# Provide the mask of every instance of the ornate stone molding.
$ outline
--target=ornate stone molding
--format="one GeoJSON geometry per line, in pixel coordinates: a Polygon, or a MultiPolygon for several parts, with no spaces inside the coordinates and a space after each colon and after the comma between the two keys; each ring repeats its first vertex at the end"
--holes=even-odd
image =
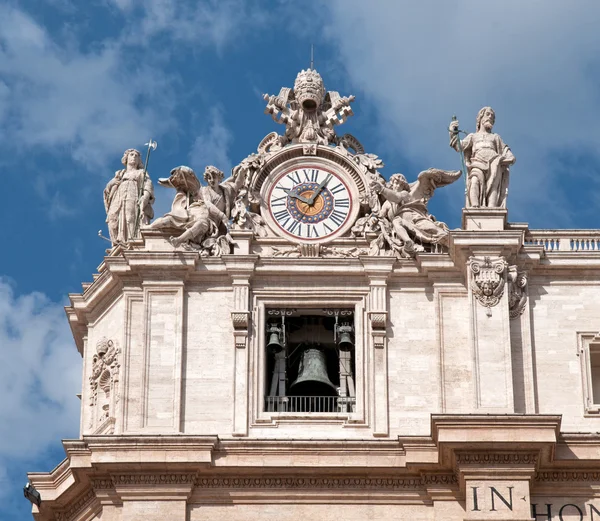
{"type": "Polygon", "coordinates": [[[516,264],[508,267],[509,305],[509,314],[511,319],[516,318],[523,314],[527,303],[527,286],[528,282],[527,273],[522,271],[518,271],[516,264]]]}
{"type": "Polygon", "coordinates": [[[97,342],[96,353],[93,357],[91,374],[89,378],[90,390],[90,400],[89,405],[91,409],[90,416],[89,428],[102,431],[106,425],[110,432],[105,432],[111,434],[114,427],[115,408],[120,398],[118,390],[120,359],[121,349],[111,340],[104,337],[97,342]]]}
{"type": "Polygon", "coordinates": [[[345,249],[344,248],[324,246],[319,244],[300,244],[292,247],[282,248],[272,247],[272,256],[277,257],[300,258],[300,257],[315,258],[356,258],[362,255],[369,255],[368,249],[354,247],[345,249]]]}
{"type": "Polygon", "coordinates": [[[196,473],[158,473],[154,474],[146,473],[140,474],[132,473],[130,474],[115,474],[111,476],[112,482],[115,487],[119,486],[142,485],[156,486],[165,485],[171,485],[194,484],[196,477],[196,473]]]}
{"type": "Polygon", "coordinates": [[[376,490],[381,489],[389,490],[408,489],[419,489],[423,487],[423,479],[418,476],[404,478],[384,477],[364,477],[360,476],[338,477],[273,477],[242,476],[233,478],[209,477],[197,477],[196,486],[202,488],[225,488],[248,489],[342,489],[376,490]]]}
{"type": "Polygon", "coordinates": [[[385,329],[387,324],[387,311],[377,311],[373,312],[368,313],[371,323],[372,329],[385,329]]]}
{"type": "Polygon", "coordinates": [[[534,480],[538,482],[600,482],[600,472],[594,471],[587,472],[585,471],[544,471],[535,473],[534,480]]]}
{"type": "Polygon", "coordinates": [[[437,485],[448,486],[458,486],[458,481],[457,476],[453,473],[446,473],[444,474],[426,474],[422,475],[422,481],[425,486],[437,485]]]}
{"type": "Polygon", "coordinates": [[[96,498],[95,494],[93,490],[89,490],[70,503],[70,507],[69,508],[57,511],[55,515],[56,521],[69,521],[75,518],[76,514],[80,513],[83,509],[89,506],[96,498]]]}
{"type": "Polygon", "coordinates": [[[94,478],[90,480],[93,490],[110,490],[114,488],[113,480],[109,477],[94,478]]]}
{"type": "Polygon", "coordinates": [[[472,278],[472,290],[475,297],[484,307],[493,307],[497,305],[502,297],[504,291],[506,271],[508,265],[504,257],[494,258],[487,256],[482,258],[474,257],[470,257],[468,263],[469,270],[472,278]]]}
{"type": "Polygon", "coordinates": [[[538,454],[530,452],[463,452],[457,451],[455,455],[457,465],[471,464],[480,465],[500,465],[504,464],[509,465],[537,465],[538,459],[538,454]]]}
{"type": "Polygon", "coordinates": [[[231,312],[231,316],[232,322],[234,329],[246,329],[249,324],[249,318],[250,314],[249,311],[235,311],[231,312]]]}

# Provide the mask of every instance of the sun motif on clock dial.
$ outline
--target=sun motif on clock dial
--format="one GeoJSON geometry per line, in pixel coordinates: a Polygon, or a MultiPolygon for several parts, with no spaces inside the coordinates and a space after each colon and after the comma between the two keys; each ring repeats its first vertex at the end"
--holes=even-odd
{"type": "Polygon", "coordinates": [[[346,222],[351,212],[352,206],[352,200],[349,189],[345,182],[338,174],[319,167],[305,166],[282,173],[274,182],[268,196],[269,210],[276,224],[284,233],[297,239],[318,241],[328,238],[336,233],[346,222]]]}

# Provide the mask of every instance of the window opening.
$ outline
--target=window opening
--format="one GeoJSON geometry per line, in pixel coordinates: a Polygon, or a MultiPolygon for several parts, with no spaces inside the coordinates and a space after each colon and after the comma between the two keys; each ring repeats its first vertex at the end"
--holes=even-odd
{"type": "Polygon", "coordinates": [[[332,413],[341,412],[353,412],[355,403],[354,366],[354,314],[352,310],[344,309],[314,309],[296,310],[285,309],[281,310],[267,310],[268,319],[266,324],[267,384],[265,403],[265,411],[272,412],[332,413]]]}

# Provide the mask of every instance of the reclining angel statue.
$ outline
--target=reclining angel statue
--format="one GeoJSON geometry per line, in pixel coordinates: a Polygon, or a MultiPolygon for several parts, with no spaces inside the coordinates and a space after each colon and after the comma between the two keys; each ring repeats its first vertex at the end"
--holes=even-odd
{"type": "Polygon", "coordinates": [[[228,232],[232,208],[238,192],[244,181],[244,176],[238,171],[238,175],[223,182],[223,172],[213,166],[207,166],[204,173],[204,178],[209,185],[202,187],[192,168],[185,166],[180,166],[170,171],[170,178],[159,178],[159,184],[166,187],[171,187],[177,190],[170,212],[153,222],[149,227],[156,229],[180,229],[184,231],[177,237],[170,237],[170,242],[176,247],[182,245],[187,248],[196,249],[207,255],[217,255],[221,253],[229,253],[232,242],[228,232]]]}
{"type": "Polygon", "coordinates": [[[437,221],[427,210],[427,202],[433,195],[436,188],[450,184],[457,180],[461,175],[461,171],[447,171],[431,168],[420,173],[416,181],[409,184],[403,174],[395,174],[391,176],[387,188],[381,181],[372,181],[370,188],[385,200],[377,212],[381,233],[378,239],[382,247],[386,242],[388,247],[402,256],[409,255],[417,251],[424,251],[423,244],[440,244],[447,245],[448,235],[448,228],[445,223],[437,221]]]}

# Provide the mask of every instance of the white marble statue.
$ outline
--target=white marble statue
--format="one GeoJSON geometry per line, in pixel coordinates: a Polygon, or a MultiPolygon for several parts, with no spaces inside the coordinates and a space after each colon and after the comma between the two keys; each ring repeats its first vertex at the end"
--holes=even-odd
{"type": "Polygon", "coordinates": [[[127,149],[121,160],[125,168],[117,171],[104,190],[104,204],[107,215],[106,222],[107,222],[112,245],[124,244],[137,237],[141,224],[148,224],[154,215],[152,204],[154,200],[153,186],[149,176],[144,170],[144,166],[141,159],[140,152],[134,149],[127,149]]]}
{"type": "Polygon", "coordinates": [[[379,249],[389,248],[399,256],[411,256],[415,251],[424,251],[423,244],[447,244],[448,228],[445,223],[436,221],[434,217],[428,213],[427,202],[433,195],[436,188],[450,184],[457,180],[461,175],[461,171],[447,171],[431,168],[420,173],[416,181],[410,184],[402,174],[395,174],[391,176],[387,186],[377,180],[372,181],[371,190],[382,197],[384,201],[379,210],[374,212],[377,217],[381,234],[378,239],[379,249]]]}
{"type": "MultiPolygon", "coordinates": [[[[287,88],[282,88],[278,96],[265,94],[264,98],[267,103],[265,113],[270,114],[275,122],[286,125],[286,130],[284,136],[274,136],[279,140],[278,147],[284,146],[289,143],[313,143],[325,145],[338,142],[334,127],[342,123],[353,114],[350,103],[354,101],[354,96],[341,97],[338,92],[332,91],[326,92],[322,78],[315,69],[307,69],[300,72],[297,76],[293,89],[287,88]]],[[[275,150],[277,146],[271,145],[270,150],[275,150]]],[[[272,139],[272,133],[267,138],[272,139]]]]}
{"type": "Polygon", "coordinates": [[[464,140],[459,140],[458,132],[459,124],[457,120],[453,120],[449,127],[450,139],[450,146],[460,152],[462,148],[468,173],[467,190],[467,207],[475,208],[482,207],[495,208],[500,207],[505,209],[509,177],[509,166],[515,163],[515,157],[499,135],[492,132],[495,121],[495,113],[491,107],[483,107],[478,114],[476,122],[476,132],[467,135],[464,140]]]}
{"type": "Polygon", "coordinates": [[[244,175],[238,175],[223,182],[224,173],[213,166],[207,166],[204,173],[204,178],[209,186],[202,186],[192,169],[186,166],[181,166],[172,170],[169,178],[163,178],[158,181],[162,186],[171,187],[177,190],[172,206],[171,212],[153,222],[150,227],[157,229],[173,228],[184,230],[179,237],[170,237],[170,242],[176,247],[182,245],[203,251],[207,254],[216,254],[221,253],[225,242],[229,243],[228,230],[231,213],[237,194],[244,182],[244,175]]]}

